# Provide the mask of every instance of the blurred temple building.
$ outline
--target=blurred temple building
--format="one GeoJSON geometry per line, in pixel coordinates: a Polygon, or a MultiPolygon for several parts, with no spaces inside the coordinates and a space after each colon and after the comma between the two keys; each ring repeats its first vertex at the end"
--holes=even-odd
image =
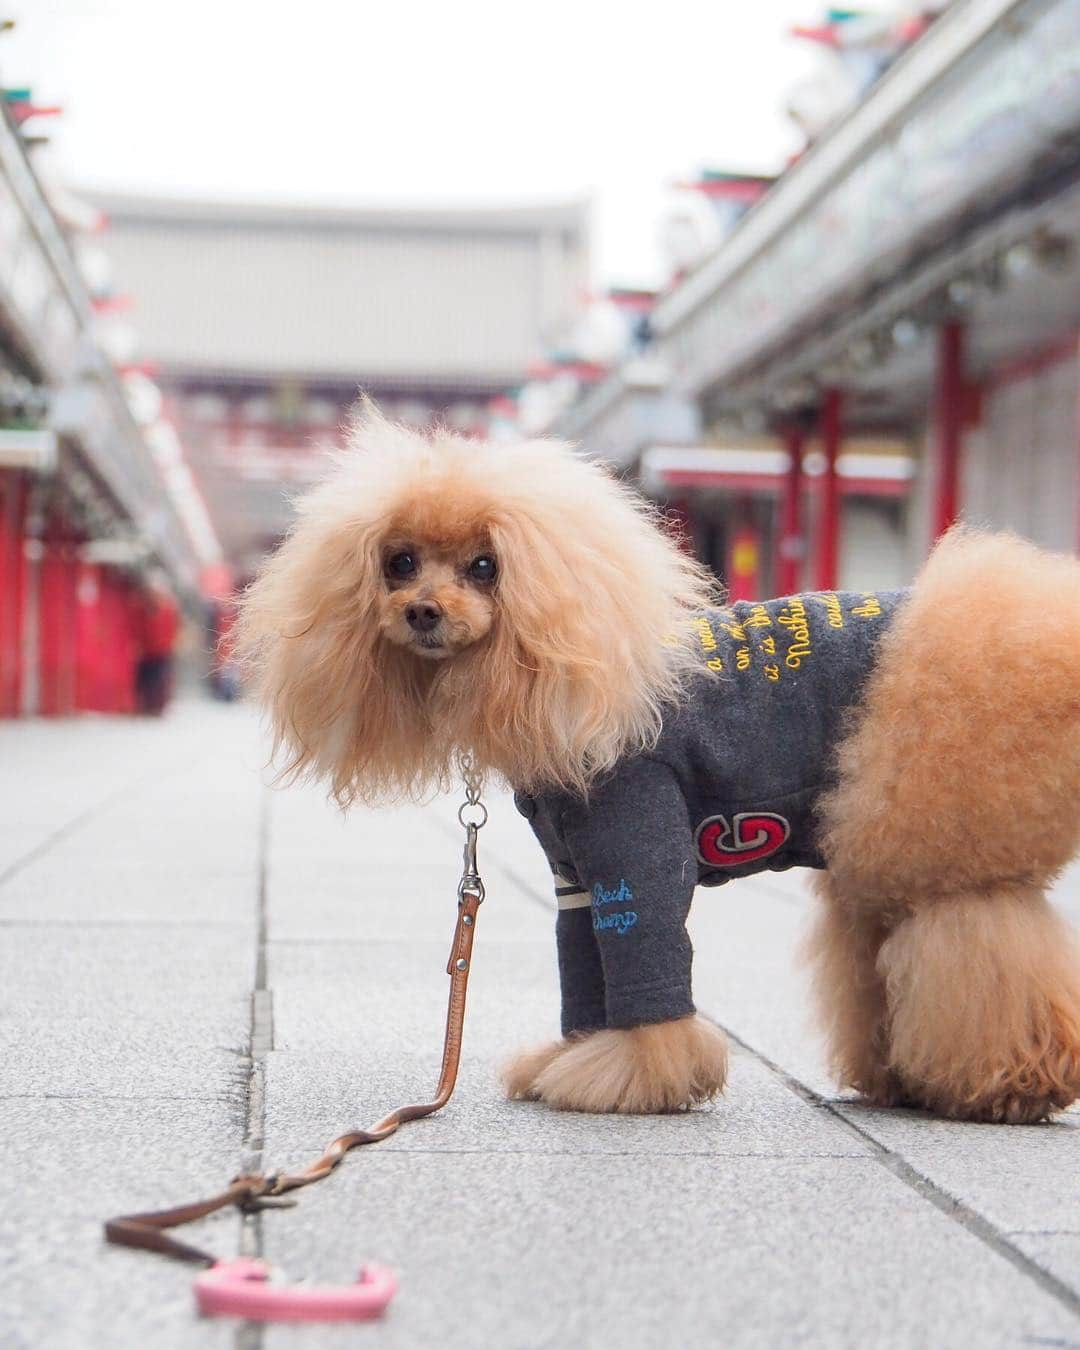
{"type": "Polygon", "coordinates": [[[394,416],[421,426],[438,417],[462,431],[484,435],[505,390],[566,330],[587,276],[587,221],[584,203],[488,210],[365,211],[229,205],[112,197],[90,202],[51,182],[37,166],[39,111],[25,92],[0,104],[0,716],[140,709],[139,674],[156,658],[153,615],[178,606],[185,610],[188,651],[205,669],[230,619],[229,597],[290,524],[291,498],[322,471],[325,452],[339,443],[349,408],[363,388],[394,416]]]}
{"type": "Polygon", "coordinates": [[[201,623],[211,603],[225,632],[229,594],[288,527],[291,496],[317,476],[361,387],[397,419],[493,436],[554,431],[610,462],[659,502],[738,598],[810,588],[899,586],[911,577],[935,537],[959,516],[1074,551],[1080,534],[1080,0],[893,0],[886,14],[830,9],[821,25],[798,32],[819,46],[824,76],[794,92],[791,109],[807,147],[777,179],[712,168],[686,185],[666,232],[672,279],[662,291],[612,290],[586,304],[587,218],[583,203],[495,210],[343,210],[112,198],[87,203],[46,182],[39,166],[41,116],[28,90],[6,89],[0,107],[0,715],[134,709],[137,672],[160,648],[150,619],[164,601],[201,623]]]}
{"type": "Polygon", "coordinates": [[[422,426],[437,417],[463,432],[486,434],[490,404],[568,327],[587,277],[585,204],[476,210],[368,210],[242,205],[123,197],[94,197],[111,222],[107,242],[119,283],[135,296],[139,351],[160,388],[230,563],[242,579],[277,541],[290,520],[289,497],[324,471],[323,452],[334,444],[360,389],[373,396],[388,415],[422,426]]]}
{"type": "Polygon", "coordinates": [[[723,240],[679,273],[647,314],[648,341],[635,341],[603,378],[578,382],[575,398],[551,420],[552,428],[634,477],[678,520],[737,597],[814,587],[899,585],[909,579],[936,535],[957,517],[1017,531],[1045,545],[1072,551],[1080,544],[1080,253],[1080,0],[956,0],[869,85],[867,93],[818,131],[809,147],[775,183],[760,191],[723,240]]]}
{"type": "Polygon", "coordinates": [[[77,238],[97,225],[95,214],[47,196],[32,160],[34,108],[28,91],[7,89],[0,110],[0,718],[30,712],[61,715],[75,710],[132,711],[136,708],[136,673],[145,656],[146,617],[153,605],[199,607],[201,577],[221,562],[218,543],[183,457],[154,450],[154,417],[138,419],[128,399],[122,366],[108,352],[102,328],[109,302],[79,265],[77,238]]]}

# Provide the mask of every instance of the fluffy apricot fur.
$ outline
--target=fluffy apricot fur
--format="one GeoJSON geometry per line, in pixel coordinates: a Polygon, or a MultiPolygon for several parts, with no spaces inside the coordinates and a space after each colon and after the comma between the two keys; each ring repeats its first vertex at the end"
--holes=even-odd
{"type": "Polygon", "coordinates": [[[647,1114],[672,1112],[702,1103],[723,1092],[727,1069],[727,1041],[722,1031],[703,1017],[695,1016],[627,1029],[608,1029],[524,1052],[504,1068],[504,1083],[508,1096],[541,1101],[554,1108],[595,1113],[647,1114]]]}
{"type": "Polygon", "coordinates": [[[664,708],[678,701],[695,660],[686,641],[688,616],[711,599],[713,580],[661,527],[651,507],[596,465],[555,442],[485,443],[437,431],[426,437],[385,420],[366,402],[332,474],[300,502],[295,528],[243,598],[236,646],[270,715],[286,775],[323,777],[340,803],[421,797],[449,786],[455,754],[467,749],[479,767],[525,789],[556,784],[578,790],[622,757],[655,742],[664,708]],[[385,549],[404,542],[445,554],[489,545],[498,560],[497,613],[445,661],[423,660],[386,636],[385,549]]]}
{"type": "Polygon", "coordinates": [[[819,1012],[837,1079],[879,1104],[912,1103],[955,1118],[1020,1122],[1043,1118],[1080,1097],[1080,961],[1070,929],[1046,902],[1044,892],[1080,844],[1080,562],[1047,553],[1019,539],[955,530],[940,543],[916,581],[911,597],[884,638],[854,726],[838,750],[838,786],[821,802],[822,845],[828,868],[818,879],[819,914],[809,947],[819,1012]]]}
{"type": "MultiPolygon", "coordinates": [[[[701,673],[687,638],[694,613],[714,599],[710,576],[671,538],[650,506],[591,462],[559,443],[484,444],[439,430],[424,435],[387,421],[365,403],[332,475],[301,502],[295,528],[244,598],[237,643],[271,719],[285,774],[323,778],[340,804],[424,796],[449,786],[459,753],[519,789],[586,791],[595,777],[655,743],[663,719],[701,673]],[[498,565],[497,579],[476,566],[488,554],[498,565]]],[[[941,541],[881,642],[874,670],[837,750],[835,785],[820,803],[820,842],[827,870],[817,875],[818,917],[809,944],[816,998],[837,1079],[879,1105],[912,1103],[950,1117],[1013,1122],[1041,1119],[1080,1097],[1080,965],[1073,938],[1043,893],[1080,844],[1080,564],[1011,538],[960,531],[941,541]]],[[[582,1111],[670,1111],[705,1100],[723,1088],[727,1050],[719,1030],[698,1017],[554,1042],[519,1056],[505,1072],[508,1094],[582,1111]]]]}

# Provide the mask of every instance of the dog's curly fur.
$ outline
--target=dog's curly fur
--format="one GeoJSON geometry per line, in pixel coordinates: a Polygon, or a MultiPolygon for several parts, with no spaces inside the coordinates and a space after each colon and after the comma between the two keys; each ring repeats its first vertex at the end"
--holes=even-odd
{"type": "MultiPolygon", "coordinates": [[[[685,638],[688,618],[713,598],[711,580],[660,524],[651,507],[596,466],[553,441],[491,446],[437,431],[425,436],[388,422],[365,403],[334,474],[301,503],[296,527],[244,598],[238,641],[286,755],[285,774],[325,777],[340,804],[423,795],[449,786],[456,753],[470,751],[481,769],[524,789],[586,790],[596,775],[656,741],[665,708],[678,703],[696,661],[685,638]],[[477,581],[471,560],[491,555],[498,579],[477,581]],[[432,637],[416,631],[417,605],[439,617],[432,637]]],[[[1040,1119],[1080,1097],[1080,964],[1070,932],[1044,901],[1044,890],[1080,843],[1080,564],[1013,539],[960,532],[940,543],[882,644],[860,708],[839,751],[838,785],[823,803],[818,919],[809,945],[817,997],[837,1079],[879,1104],[914,1103],[957,1118],[1016,1122],[1040,1119]]],[[[589,1111],[664,1111],[692,1105],[722,1090],[727,1060],[723,1033],[699,1017],[598,1033],[525,1051],[505,1071],[508,1094],[589,1111]]]]}
{"type": "Polygon", "coordinates": [[[551,1107],[581,1111],[641,1114],[673,1112],[710,1100],[724,1090],[727,1066],[727,1041],[722,1031],[703,1017],[695,1016],[627,1029],[609,1029],[544,1045],[518,1055],[504,1068],[503,1081],[509,1098],[543,1101],[551,1107]]]}
{"type": "Polygon", "coordinates": [[[1040,1119],[1080,1096],[1080,961],[1072,934],[1044,899],[1044,891],[1080,846],[1080,563],[1013,538],[955,531],[939,545],[916,581],[911,597],[884,638],[855,725],[839,749],[839,784],[821,805],[826,871],[818,875],[819,915],[809,948],[820,1012],[838,1079],[879,1103],[911,1102],[959,1118],[1017,1121],[1040,1119]]]}
{"type": "Polygon", "coordinates": [[[676,701],[695,660],[683,638],[688,616],[709,601],[714,582],[656,523],[650,507],[595,466],[552,441],[492,446],[439,431],[428,438],[387,421],[367,402],[357,416],[350,445],[329,478],[300,501],[297,525],[243,598],[236,645],[270,711],[279,747],[288,748],[287,774],[326,777],[339,803],[418,797],[449,786],[455,753],[470,750],[478,766],[522,787],[558,784],[578,790],[627,753],[655,742],[664,706],[676,701]],[[497,620],[476,641],[462,643],[451,661],[417,660],[415,653],[386,639],[383,553],[387,538],[407,539],[450,553],[460,544],[490,547],[499,561],[497,620]]]}

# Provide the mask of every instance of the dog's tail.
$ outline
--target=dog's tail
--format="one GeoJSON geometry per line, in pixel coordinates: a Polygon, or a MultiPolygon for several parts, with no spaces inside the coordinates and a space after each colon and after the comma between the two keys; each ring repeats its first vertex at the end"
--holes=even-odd
{"type": "Polygon", "coordinates": [[[853,724],[838,751],[838,787],[822,801],[822,847],[836,887],[888,903],[1008,881],[1046,884],[1080,846],[1080,561],[1045,552],[1013,536],[982,534],[958,527],[940,541],[880,645],[878,660],[853,724]]]}

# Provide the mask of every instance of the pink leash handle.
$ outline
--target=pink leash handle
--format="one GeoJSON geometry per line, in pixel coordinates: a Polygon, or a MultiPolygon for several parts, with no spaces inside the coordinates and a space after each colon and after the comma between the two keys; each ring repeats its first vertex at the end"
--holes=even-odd
{"type": "Polygon", "coordinates": [[[194,1289],[200,1313],[211,1315],[230,1315],[256,1321],[338,1321],[374,1318],[383,1313],[396,1291],[397,1281],[389,1268],[373,1264],[361,1267],[356,1284],[347,1287],[313,1286],[278,1287],[267,1284],[269,1269],[264,1262],[248,1258],[234,1260],[218,1262],[195,1278],[194,1289]]]}

